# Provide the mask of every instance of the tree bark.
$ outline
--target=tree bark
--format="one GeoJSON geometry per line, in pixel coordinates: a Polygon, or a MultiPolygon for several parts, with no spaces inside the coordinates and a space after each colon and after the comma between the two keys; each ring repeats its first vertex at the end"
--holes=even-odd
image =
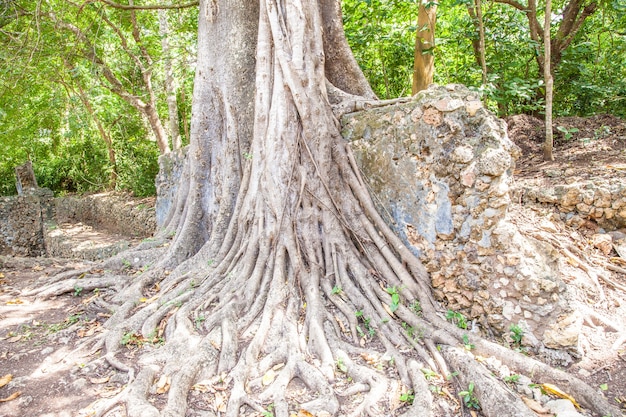
{"type": "Polygon", "coordinates": [[[554,161],[553,150],[553,132],[552,121],[553,77],[551,69],[551,44],[550,40],[551,16],[551,0],[546,0],[545,11],[544,31],[543,35],[544,47],[544,79],[546,88],[545,123],[546,136],[544,146],[544,160],[550,161],[554,161]]]}
{"type": "Polygon", "coordinates": [[[433,82],[434,68],[434,56],[433,49],[435,45],[436,13],[437,3],[427,4],[422,0],[419,6],[414,58],[414,65],[412,89],[412,95],[427,88],[433,82]]]}
{"type": "Polygon", "coordinates": [[[161,38],[163,61],[165,76],[165,86],[167,98],[169,121],[169,131],[173,150],[181,149],[182,144],[180,132],[177,99],[177,89],[176,80],[173,74],[172,61],[172,52],[169,43],[170,30],[167,18],[167,14],[165,10],[159,10],[158,14],[159,20],[159,30],[161,38]]]}

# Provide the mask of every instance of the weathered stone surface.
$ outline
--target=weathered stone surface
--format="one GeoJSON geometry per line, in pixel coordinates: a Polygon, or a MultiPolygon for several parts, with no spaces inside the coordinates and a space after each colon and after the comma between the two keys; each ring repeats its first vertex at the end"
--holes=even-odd
{"type": "MultiPolygon", "coordinates": [[[[526,239],[506,217],[510,201],[509,192],[514,161],[519,155],[519,150],[508,138],[504,124],[480,105],[475,94],[461,86],[433,87],[419,94],[410,102],[348,115],[343,118],[343,135],[351,144],[357,160],[376,198],[382,206],[380,212],[389,214],[386,220],[412,251],[420,257],[430,275],[435,294],[449,309],[460,312],[497,332],[506,333],[511,324],[523,325],[526,339],[538,346],[546,336],[560,349],[576,349],[577,337],[555,340],[549,329],[556,329],[559,317],[568,314],[569,308],[562,294],[566,288],[559,276],[554,251],[543,243],[526,239]]],[[[583,202],[583,197],[561,189],[574,205],[583,202]]],[[[557,199],[554,190],[547,198],[557,199]]]]}
{"type": "Polygon", "coordinates": [[[530,187],[515,190],[515,194],[521,195],[524,202],[535,202],[556,205],[562,213],[569,213],[569,217],[578,216],[583,219],[592,220],[602,227],[611,230],[626,227],[626,187],[620,179],[600,179],[595,181],[576,182],[546,188],[530,187]]]}
{"type": "Polygon", "coordinates": [[[45,255],[45,249],[43,231],[44,219],[51,214],[52,201],[53,195],[50,190],[40,188],[36,189],[25,189],[23,195],[11,197],[0,197],[0,255],[39,256],[45,255]]]}
{"type": "Polygon", "coordinates": [[[0,255],[73,257],[92,260],[103,259],[129,247],[129,240],[152,236],[155,230],[154,199],[145,199],[139,202],[127,195],[110,193],[105,193],[88,196],[55,198],[50,190],[38,188],[26,191],[24,196],[0,197],[0,255]],[[62,224],[67,222],[83,224],[75,227],[62,224]],[[74,236],[77,232],[76,228],[85,233],[78,238],[74,236]],[[105,233],[99,233],[103,230],[116,235],[112,236],[105,233]],[[89,230],[97,226],[99,231],[89,230]]]}
{"type": "Polygon", "coordinates": [[[86,196],[59,197],[54,199],[54,220],[58,223],[75,223],[79,222],[111,232],[130,237],[147,237],[152,236],[156,229],[154,199],[148,198],[138,203],[136,199],[132,199],[129,195],[116,193],[100,193],[86,196]]]}
{"type": "Polygon", "coordinates": [[[184,163],[187,158],[187,154],[188,146],[181,149],[159,157],[159,173],[156,178],[157,197],[156,206],[156,227],[161,228],[165,223],[177,191],[183,172],[184,163]]]}

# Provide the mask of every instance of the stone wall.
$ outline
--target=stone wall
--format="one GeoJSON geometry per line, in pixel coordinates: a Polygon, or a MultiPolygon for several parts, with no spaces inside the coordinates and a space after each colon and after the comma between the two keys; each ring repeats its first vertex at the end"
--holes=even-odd
{"type": "Polygon", "coordinates": [[[55,198],[50,190],[40,188],[26,191],[24,195],[7,197],[0,197],[0,255],[77,257],[87,259],[102,259],[129,247],[127,239],[151,237],[156,229],[154,206],[154,197],[138,200],[124,194],[105,193],[79,197],[65,197],[55,198]],[[70,227],[65,223],[76,223],[83,230],[97,228],[90,235],[98,235],[96,243],[76,240],[68,230],[72,231],[78,227],[70,227]]]}
{"type": "MultiPolygon", "coordinates": [[[[554,260],[544,255],[539,243],[524,238],[506,216],[510,201],[509,192],[515,160],[520,151],[508,138],[505,124],[485,109],[476,94],[461,86],[433,87],[415,96],[411,102],[346,115],[343,120],[343,135],[351,144],[358,162],[388,223],[421,260],[430,274],[435,295],[448,309],[460,312],[496,333],[508,332],[510,324],[520,325],[526,332],[528,342],[555,348],[575,348],[577,340],[555,340],[552,336],[564,326],[564,321],[571,313],[564,295],[565,288],[554,260]]],[[[568,326],[578,326],[578,322],[566,321],[568,326]]]]}
{"type": "Polygon", "coordinates": [[[129,237],[137,237],[142,238],[152,236],[156,229],[154,198],[148,198],[137,200],[126,194],[116,193],[101,193],[85,196],[58,197],[54,199],[54,218],[57,223],[72,223],[81,222],[99,229],[129,237]]]}
{"type": "MultiPolygon", "coordinates": [[[[600,226],[608,230],[613,230],[626,227],[626,187],[623,180],[602,179],[594,181],[581,181],[549,187],[527,187],[516,191],[524,202],[535,202],[556,205],[561,213],[565,213],[565,219],[567,223],[576,226],[582,224],[586,218],[593,220],[600,226]]],[[[567,177],[567,169],[562,174],[567,177]]]]}
{"type": "Polygon", "coordinates": [[[8,197],[0,197],[0,255],[33,256],[40,256],[45,255],[45,249],[43,227],[45,220],[52,215],[52,203],[53,195],[51,191],[46,189],[38,189],[36,190],[26,190],[24,195],[8,197]]]}

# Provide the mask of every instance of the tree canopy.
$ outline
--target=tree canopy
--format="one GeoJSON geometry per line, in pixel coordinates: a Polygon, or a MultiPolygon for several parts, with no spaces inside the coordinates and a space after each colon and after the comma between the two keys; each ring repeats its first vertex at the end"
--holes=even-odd
{"type": "MultiPolygon", "coordinates": [[[[0,136],[4,157],[0,162],[0,194],[14,194],[13,167],[31,158],[40,183],[58,193],[116,188],[130,190],[139,195],[154,194],[153,178],[157,170],[156,155],[174,146],[172,121],[178,121],[183,142],[188,144],[192,86],[196,52],[198,7],[192,2],[174,2],[160,12],[148,1],[121,2],[97,1],[78,3],[65,0],[46,1],[10,0],[0,4],[0,136]],[[169,23],[166,36],[162,31],[162,19],[169,23]],[[173,111],[167,97],[176,99],[173,111]],[[160,152],[154,141],[161,137],[160,152]]],[[[484,24],[486,84],[482,82],[482,71],[476,48],[479,36],[474,1],[446,0],[438,3],[435,47],[425,53],[435,58],[434,81],[441,84],[462,83],[474,88],[500,116],[526,112],[540,115],[543,110],[543,83],[538,58],[543,50],[530,26],[523,1],[490,1],[480,4],[484,24]]],[[[553,42],[568,46],[560,52],[554,75],[554,111],[556,116],[609,113],[624,117],[626,90],[626,8],[620,0],[595,1],[559,1],[554,4],[553,42]],[[572,36],[560,41],[560,29],[567,4],[573,4],[589,13],[572,36]]],[[[343,0],[344,31],[357,60],[378,98],[387,99],[410,95],[419,5],[424,2],[413,0],[343,0]]],[[[543,2],[535,4],[537,22],[543,22],[543,2]]]]}

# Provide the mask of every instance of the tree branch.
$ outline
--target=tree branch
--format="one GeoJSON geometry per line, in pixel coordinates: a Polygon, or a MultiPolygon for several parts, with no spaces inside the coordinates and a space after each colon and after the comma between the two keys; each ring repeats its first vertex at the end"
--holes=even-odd
{"type": "Polygon", "coordinates": [[[114,2],[110,0],[89,0],[84,4],[95,2],[93,1],[98,1],[111,7],[124,10],[151,10],[174,9],[182,9],[187,8],[194,7],[199,5],[199,1],[192,1],[192,2],[179,5],[174,4],[152,5],[125,5],[114,2]]]}

